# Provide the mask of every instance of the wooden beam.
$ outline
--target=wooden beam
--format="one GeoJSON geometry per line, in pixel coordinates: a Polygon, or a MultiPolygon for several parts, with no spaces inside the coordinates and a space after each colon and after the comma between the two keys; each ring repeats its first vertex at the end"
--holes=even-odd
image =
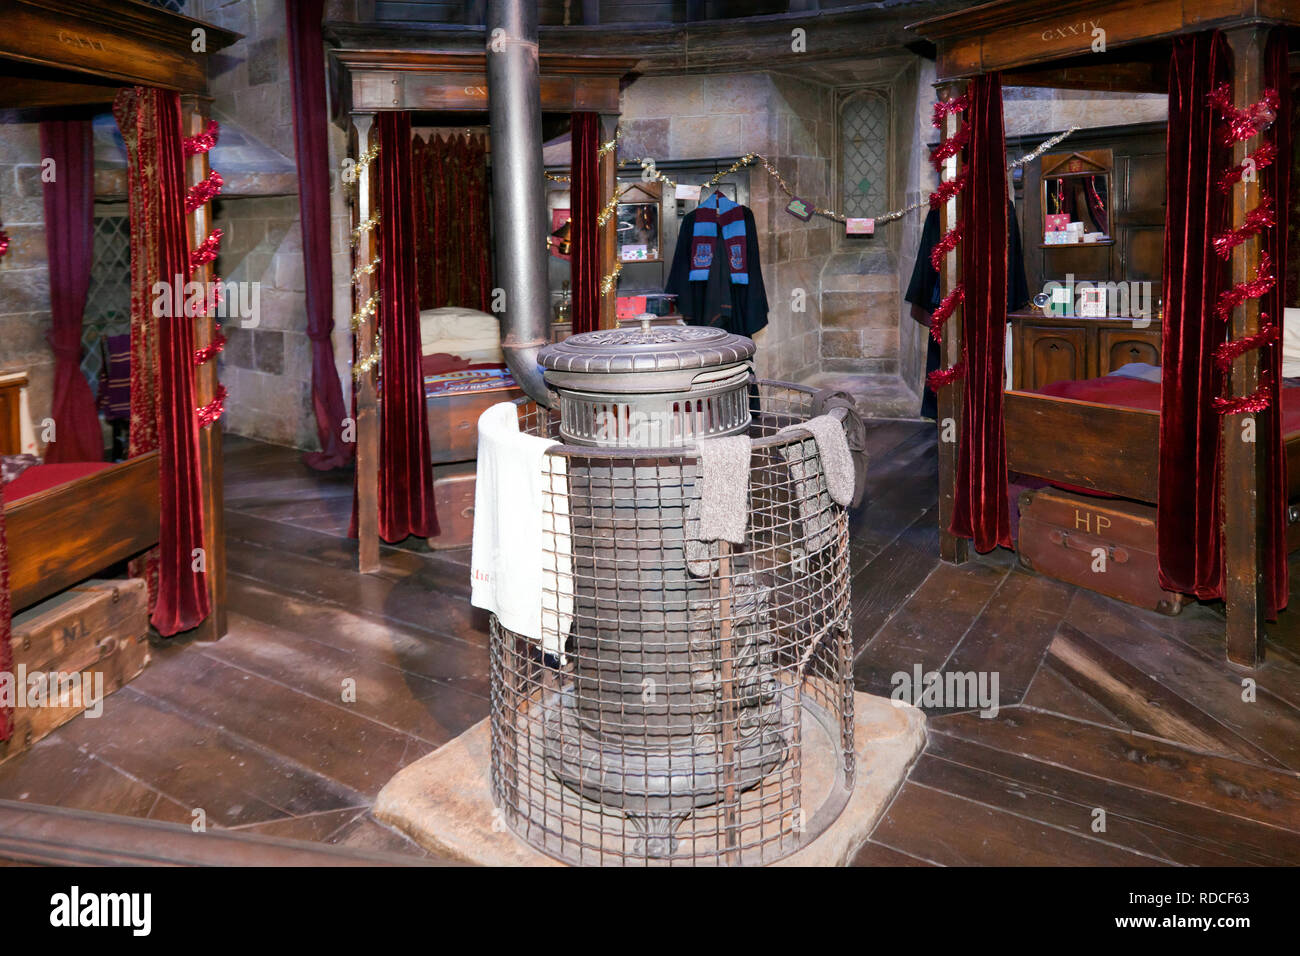
{"type": "MultiPolygon", "coordinates": [[[[226,588],[226,567],[223,488],[223,427],[220,419],[199,431],[199,455],[202,478],[203,547],[205,555],[210,615],[194,630],[198,639],[217,640],[227,632],[226,588]]],[[[216,400],[219,386],[217,358],[215,354],[210,360],[194,369],[194,389],[196,408],[216,400]]],[[[188,94],[182,98],[182,128],[186,137],[202,133],[208,122],[210,99],[188,94]]],[[[205,203],[186,216],[191,249],[196,248],[211,232],[213,220],[212,203],[205,203]]],[[[210,171],[209,153],[199,152],[186,158],[186,183],[190,185],[206,180],[210,171]]],[[[217,334],[216,317],[209,315],[196,318],[194,342],[196,349],[211,345],[217,334]]],[[[214,279],[214,266],[207,262],[192,274],[192,280],[206,285],[214,279]]]]}
{"type": "MultiPolygon", "coordinates": [[[[612,216],[600,230],[598,244],[599,252],[599,273],[602,278],[612,273],[618,262],[617,216],[612,216]]],[[[611,150],[599,159],[599,208],[603,209],[617,191],[617,150],[611,150]]],[[[614,328],[617,324],[616,314],[617,282],[607,295],[600,296],[599,327],[603,329],[614,328]]],[[[602,114],[599,124],[601,142],[606,143],[614,137],[618,122],[618,114],[602,114]]]]}
{"type": "Polygon", "coordinates": [[[86,75],[111,79],[122,85],[146,85],[185,92],[205,92],[207,56],[235,43],[241,36],[227,30],[147,4],[119,0],[0,0],[4,29],[0,36],[0,58],[64,69],[86,75]],[[203,51],[196,51],[194,30],[202,30],[203,51]]]}
{"type": "Polygon", "coordinates": [[[218,828],[196,833],[189,825],[132,818],[127,816],[0,799],[0,860],[31,865],[76,866],[149,866],[174,865],[245,866],[316,866],[437,865],[438,861],[384,852],[340,847],[218,828]]]}
{"type": "MultiPolygon", "coordinates": [[[[1227,656],[1232,662],[1253,668],[1262,659],[1264,630],[1260,583],[1262,516],[1258,501],[1267,479],[1262,436],[1256,441],[1254,416],[1231,415],[1222,419],[1223,475],[1222,483],[1224,594],[1227,611],[1227,656]]],[[[1262,99],[1264,56],[1268,27],[1255,25],[1229,31],[1226,35],[1233,52],[1233,103],[1241,109],[1262,99]]],[[[1252,280],[1257,274],[1263,244],[1257,234],[1232,250],[1231,280],[1234,284],[1252,280]]],[[[1259,382],[1259,350],[1251,350],[1234,361],[1231,372],[1231,395],[1241,398],[1255,391],[1259,382]]],[[[1256,180],[1239,182],[1232,190],[1231,222],[1234,229],[1242,227],[1248,214],[1261,200],[1260,182],[1256,180]]],[[[1235,309],[1230,321],[1231,339],[1241,339],[1259,332],[1259,299],[1251,298],[1235,309]]],[[[1232,161],[1239,164],[1258,144],[1258,136],[1233,146],[1232,161]]]]}
{"type": "MultiPolygon", "coordinates": [[[[372,574],[380,568],[378,526],[378,475],[380,442],[377,393],[377,369],[371,369],[358,379],[353,414],[355,424],[358,551],[358,571],[372,574]]],[[[358,168],[356,179],[356,200],[353,204],[353,229],[357,228],[378,212],[377,182],[368,166],[358,168]]],[[[352,156],[355,162],[379,138],[374,115],[369,113],[353,113],[352,156]]],[[[378,317],[376,310],[354,327],[354,354],[358,363],[368,357],[374,348],[378,317]]],[[[382,223],[359,234],[354,255],[354,266],[368,265],[377,252],[377,230],[386,226],[382,223]]],[[[353,284],[353,314],[359,312],[378,287],[377,271],[355,277],[353,284]]]]}
{"type": "MultiPolygon", "coordinates": [[[[968,540],[950,534],[954,506],[958,452],[961,436],[964,395],[963,385],[959,381],[938,390],[938,435],[940,554],[943,560],[958,564],[966,562],[968,555],[968,540]]],[[[941,350],[942,364],[946,369],[960,361],[962,354],[964,308],[959,305],[945,326],[941,350]]],[[[941,295],[946,297],[962,279],[959,250],[955,249],[944,256],[940,266],[941,295]]],[[[962,212],[962,200],[958,194],[942,205],[940,213],[940,234],[946,234],[959,219],[962,212]]],[[[966,119],[961,112],[953,112],[945,118],[942,133],[944,141],[956,136],[966,119]]],[[[936,89],[940,100],[952,100],[966,91],[965,81],[937,85],[936,89]]],[[[954,179],[961,171],[961,151],[943,163],[942,179],[954,179]]]]}

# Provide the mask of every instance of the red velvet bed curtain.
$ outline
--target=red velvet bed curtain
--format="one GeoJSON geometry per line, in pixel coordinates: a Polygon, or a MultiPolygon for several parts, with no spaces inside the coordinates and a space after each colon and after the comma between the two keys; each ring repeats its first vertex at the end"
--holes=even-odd
{"type": "Polygon", "coordinates": [[[972,540],[978,552],[987,552],[998,546],[1011,547],[1003,416],[1004,356],[1007,280],[1008,196],[1000,74],[978,76],[970,83],[967,120],[971,133],[966,150],[966,185],[962,193],[962,277],[965,290],[962,325],[964,341],[964,404],[950,532],[972,540]]]}
{"type": "Polygon", "coordinates": [[[189,278],[189,253],[183,200],[186,187],[183,162],[180,98],[175,91],[136,87],[120,90],[112,108],[127,147],[131,243],[131,419],[129,449],[132,456],[158,449],[160,468],[160,539],[155,558],[146,561],[151,603],[151,624],[165,637],[198,626],[210,611],[205,572],[194,551],[203,546],[202,481],[194,391],[194,320],[155,314],[155,283],[165,282],[167,290],[189,278]]]}
{"type": "Polygon", "coordinates": [[[93,137],[89,119],[43,120],[40,124],[42,158],[54,161],[54,178],[43,185],[43,194],[52,319],[48,340],[55,357],[52,410],[55,426],[54,441],[47,445],[44,458],[48,462],[103,461],[104,445],[93,394],[81,370],[83,318],[93,258],[93,137]]]}
{"type": "Polygon", "coordinates": [[[486,142],[482,137],[463,135],[433,136],[426,141],[418,136],[412,142],[412,170],[415,205],[416,266],[421,310],[454,305],[489,312],[491,293],[489,213],[486,142]]]}
{"type": "Polygon", "coordinates": [[[379,193],[378,278],[380,297],[378,312],[381,341],[380,456],[378,483],[380,536],[391,543],[412,535],[431,537],[440,533],[433,500],[432,473],[420,361],[421,351],[418,289],[415,264],[411,130],[410,114],[403,112],[382,112],[377,119],[379,154],[373,168],[379,193]]]}
{"type": "Polygon", "coordinates": [[[304,460],[312,469],[325,470],[345,465],[354,458],[355,444],[343,441],[342,432],[347,414],[333,351],[333,287],[330,236],[329,156],[325,72],[321,26],[323,0],[292,0],[286,5],[298,186],[305,272],[307,331],[312,350],[312,401],[321,451],[304,454],[304,460]]]}
{"type": "Polygon", "coordinates": [[[600,210],[599,137],[600,131],[598,114],[584,111],[572,113],[571,152],[571,272],[573,333],[592,331],[599,327],[600,315],[599,233],[597,220],[600,210]]]}
{"type": "MultiPolygon", "coordinates": [[[[1260,505],[1264,516],[1260,545],[1266,618],[1272,620],[1288,605],[1289,583],[1286,540],[1288,479],[1280,413],[1281,346],[1265,346],[1261,354],[1261,373],[1270,391],[1270,409],[1260,417],[1257,439],[1264,441],[1264,482],[1260,505]]],[[[1264,135],[1273,138],[1279,160],[1260,172],[1261,194],[1272,198],[1277,224],[1264,232],[1263,242],[1280,280],[1260,299],[1260,309],[1281,327],[1287,302],[1285,269],[1289,254],[1288,234],[1290,225],[1292,158],[1294,131],[1289,119],[1292,115],[1292,93],[1288,62],[1288,40],[1285,28],[1272,29],[1265,52],[1264,87],[1278,91],[1280,102],[1278,118],[1264,135]]]]}
{"type": "Polygon", "coordinates": [[[1158,547],[1160,586],[1206,599],[1222,597],[1223,575],[1221,523],[1220,418],[1211,403],[1222,391],[1222,380],[1214,365],[1213,351],[1226,337],[1226,323],[1215,318],[1215,303],[1228,281],[1228,266],[1216,255],[1211,242],[1228,222],[1229,202],[1216,185],[1229,164],[1229,152],[1221,143],[1219,121],[1206,99],[1215,87],[1231,78],[1231,52],[1225,38],[1217,31],[1175,37],[1170,64],[1167,145],[1167,214],[1164,248],[1163,287],[1164,309],[1158,499],[1158,547]]]}

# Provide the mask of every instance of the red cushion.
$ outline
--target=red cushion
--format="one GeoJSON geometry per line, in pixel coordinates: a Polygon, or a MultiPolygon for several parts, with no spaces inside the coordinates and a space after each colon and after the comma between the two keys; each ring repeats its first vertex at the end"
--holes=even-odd
{"type": "Polygon", "coordinates": [[[49,464],[35,465],[26,469],[3,489],[4,499],[7,504],[48,489],[95,473],[111,466],[109,462],[70,462],[49,464]]]}

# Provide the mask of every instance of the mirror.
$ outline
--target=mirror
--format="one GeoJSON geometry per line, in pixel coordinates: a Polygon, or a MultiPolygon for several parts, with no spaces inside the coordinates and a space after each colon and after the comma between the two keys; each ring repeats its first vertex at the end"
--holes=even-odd
{"type": "Polygon", "coordinates": [[[620,200],[616,208],[619,259],[623,262],[661,262],[659,232],[659,217],[661,205],[661,185],[657,183],[620,183],[620,200]]]}
{"type": "Polygon", "coordinates": [[[1042,160],[1043,244],[1048,246],[1087,243],[1109,243],[1115,227],[1110,186],[1111,150],[1088,151],[1045,155],[1042,160]]]}

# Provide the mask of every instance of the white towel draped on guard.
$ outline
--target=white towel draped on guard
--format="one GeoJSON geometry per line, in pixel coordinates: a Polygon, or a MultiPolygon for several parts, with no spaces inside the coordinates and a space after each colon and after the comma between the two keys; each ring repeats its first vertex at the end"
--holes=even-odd
{"type": "Polygon", "coordinates": [[[527,638],[563,663],[565,641],[573,616],[572,546],[566,458],[546,452],[556,441],[519,432],[517,406],[507,401],[489,407],[480,417],[471,562],[472,583],[471,604],[495,614],[502,626],[527,638]]]}

